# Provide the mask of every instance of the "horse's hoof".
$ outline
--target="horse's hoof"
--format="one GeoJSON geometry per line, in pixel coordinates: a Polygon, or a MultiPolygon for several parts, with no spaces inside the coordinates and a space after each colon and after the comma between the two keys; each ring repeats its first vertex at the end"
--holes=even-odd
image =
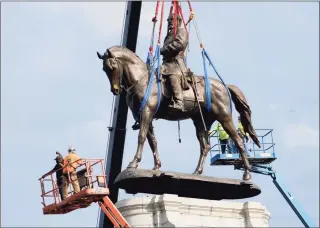
{"type": "Polygon", "coordinates": [[[200,170],[197,170],[193,172],[193,175],[201,175],[202,174],[202,170],[198,171],[200,170]]]}
{"type": "Polygon", "coordinates": [[[153,170],[159,170],[161,166],[161,164],[156,164],[153,168],[153,170]]]}
{"type": "Polygon", "coordinates": [[[129,168],[137,168],[138,167],[138,163],[136,162],[130,162],[128,166],[126,167],[129,168]]]}
{"type": "Polygon", "coordinates": [[[251,175],[250,172],[245,171],[243,175],[243,180],[246,181],[247,181],[251,179],[251,175]]]}

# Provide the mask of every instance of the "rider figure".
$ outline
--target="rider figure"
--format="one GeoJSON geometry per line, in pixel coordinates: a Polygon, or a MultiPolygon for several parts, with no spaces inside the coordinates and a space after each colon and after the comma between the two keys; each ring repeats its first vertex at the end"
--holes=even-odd
{"type": "MultiPolygon", "coordinates": [[[[173,93],[173,103],[168,106],[174,109],[182,111],[184,110],[183,99],[183,90],[189,89],[185,76],[189,71],[185,64],[184,57],[184,53],[187,47],[188,43],[188,34],[185,28],[180,15],[176,15],[176,34],[174,37],[174,27],[173,14],[171,13],[167,19],[168,27],[167,34],[165,38],[163,47],[160,49],[160,53],[163,57],[162,72],[163,77],[169,79],[173,93]]],[[[140,128],[140,124],[137,120],[132,127],[134,131],[140,128]]]]}
{"type": "Polygon", "coordinates": [[[183,111],[183,89],[189,89],[184,76],[188,71],[184,61],[184,52],[187,47],[188,43],[188,35],[186,30],[182,22],[182,19],[180,15],[176,15],[177,20],[176,27],[176,34],[174,38],[174,17],[172,12],[167,19],[168,23],[168,27],[167,34],[165,38],[163,47],[160,50],[161,55],[163,56],[163,76],[168,78],[172,88],[173,94],[173,103],[169,106],[177,110],[183,111]]]}

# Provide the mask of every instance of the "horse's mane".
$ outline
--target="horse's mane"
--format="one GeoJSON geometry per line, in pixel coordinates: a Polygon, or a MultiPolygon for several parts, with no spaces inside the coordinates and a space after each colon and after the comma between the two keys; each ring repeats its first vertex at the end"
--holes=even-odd
{"type": "Polygon", "coordinates": [[[117,45],[109,48],[110,52],[116,56],[117,58],[125,60],[130,62],[135,61],[141,61],[139,62],[144,63],[141,58],[129,49],[124,46],[117,45]]]}

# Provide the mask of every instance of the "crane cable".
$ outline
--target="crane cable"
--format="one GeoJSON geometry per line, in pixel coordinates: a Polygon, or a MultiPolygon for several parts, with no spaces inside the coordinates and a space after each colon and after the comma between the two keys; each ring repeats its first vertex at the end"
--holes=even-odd
{"type": "Polygon", "coordinates": [[[187,0],[188,3],[190,11],[190,16],[188,21],[187,24],[193,20],[193,22],[200,45],[201,52],[203,60],[203,65],[205,76],[205,88],[206,100],[207,102],[206,107],[207,111],[210,111],[211,96],[210,95],[210,84],[209,84],[205,60],[206,57],[209,63],[209,66],[211,66],[222,83],[226,89],[229,97],[231,114],[232,114],[232,100],[230,92],[227,86],[220,75],[216,69],[207,52],[204,47],[204,45],[200,36],[200,34],[196,19],[191,6],[190,0],[187,0]]]}
{"type": "MultiPolygon", "coordinates": [[[[137,123],[141,119],[141,115],[140,115],[145,106],[148,101],[150,94],[152,86],[152,83],[154,79],[153,77],[156,69],[155,70],[156,59],[158,64],[156,76],[156,81],[158,89],[158,99],[157,106],[155,110],[153,110],[154,114],[153,114],[154,116],[157,112],[160,106],[161,98],[161,87],[160,62],[160,45],[162,28],[162,24],[164,13],[164,4],[165,4],[164,0],[162,0],[161,16],[159,28],[158,42],[157,43],[155,54],[152,66],[151,74],[150,75],[145,93],[139,109],[137,114],[133,114],[136,121],[137,123]]],[[[159,6],[157,3],[157,7],[159,6]]]]}
{"type": "Polygon", "coordinates": [[[158,0],[157,3],[155,12],[155,16],[152,19],[153,25],[151,38],[148,54],[146,63],[147,63],[149,70],[150,72],[150,67],[152,66],[153,62],[153,53],[154,41],[155,27],[157,22],[158,10],[160,1],[158,0]]]}
{"type": "MultiPolygon", "coordinates": [[[[109,132],[107,144],[107,148],[105,154],[105,162],[107,158],[107,152],[109,147],[111,132],[113,129],[113,127],[111,127],[111,122],[113,118],[114,109],[115,97],[114,95],[113,98],[112,102],[110,118],[108,130],[109,130],[109,132]]],[[[127,8],[128,0],[126,0],[125,3],[124,12],[123,16],[122,29],[120,41],[120,45],[122,45],[123,39],[124,30],[125,26],[125,21],[127,10],[127,8]]],[[[99,211],[100,213],[100,209],[98,206],[98,210],[96,222],[96,227],[98,227],[100,220],[99,211]]]]}

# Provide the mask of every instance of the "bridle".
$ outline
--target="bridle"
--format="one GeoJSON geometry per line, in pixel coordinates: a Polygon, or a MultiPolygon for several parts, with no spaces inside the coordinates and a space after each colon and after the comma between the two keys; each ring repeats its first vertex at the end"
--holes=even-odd
{"type": "MultiPolygon", "coordinates": [[[[116,70],[117,68],[117,76],[119,79],[119,84],[120,88],[126,90],[124,91],[128,92],[136,86],[140,80],[144,79],[147,74],[148,76],[148,70],[147,73],[144,73],[143,77],[142,77],[138,80],[135,81],[131,86],[126,88],[121,81],[124,80],[123,74],[123,67],[121,61],[116,57],[111,57],[106,60],[107,64],[106,64],[108,68],[112,71],[116,70]],[[116,63],[116,68],[115,66],[116,63]]],[[[125,83],[128,84],[128,83],[129,82],[125,83]]]]}

